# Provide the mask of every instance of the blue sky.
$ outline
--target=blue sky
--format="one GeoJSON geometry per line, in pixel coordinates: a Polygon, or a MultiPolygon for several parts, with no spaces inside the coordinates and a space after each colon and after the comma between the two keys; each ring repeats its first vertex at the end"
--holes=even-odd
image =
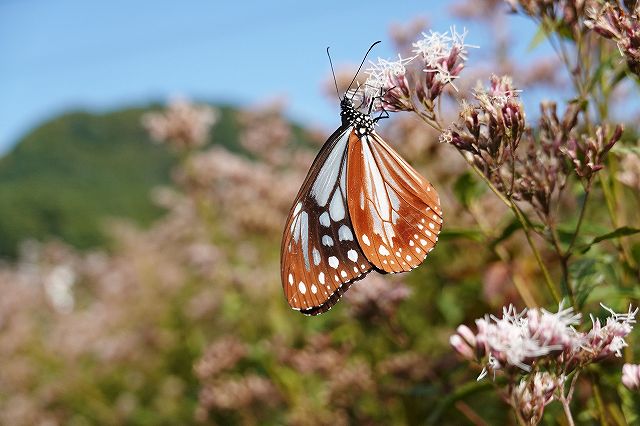
{"type": "MultiPolygon", "coordinates": [[[[0,104],[0,153],[11,146],[19,137],[42,121],[70,109],[85,109],[101,111],[166,99],[174,95],[249,105],[268,98],[285,97],[288,102],[288,115],[301,122],[330,127],[337,122],[337,107],[321,94],[321,87],[330,72],[324,49],[330,45],[336,65],[357,62],[373,40],[384,40],[373,56],[390,57],[394,55],[387,36],[390,23],[405,23],[417,16],[426,16],[434,30],[446,30],[452,24],[469,27],[469,23],[451,18],[447,13],[450,2],[405,0],[401,2],[326,0],[322,2],[277,1],[269,2],[192,0],[184,2],[157,0],[113,0],[106,2],[79,0],[0,0],[0,90],[3,100],[0,104]]],[[[536,29],[526,21],[516,17],[527,42],[536,29]]],[[[482,45],[487,34],[474,33],[472,24],[469,43],[482,45]]]]}

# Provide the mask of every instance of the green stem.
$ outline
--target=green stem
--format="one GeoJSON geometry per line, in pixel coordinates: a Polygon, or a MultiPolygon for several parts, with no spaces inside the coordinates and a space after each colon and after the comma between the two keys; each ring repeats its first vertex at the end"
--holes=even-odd
{"type": "MultiPolygon", "coordinates": [[[[460,149],[456,147],[457,151],[467,163],[474,171],[478,177],[482,179],[496,196],[515,214],[523,229],[528,243],[535,257],[539,267],[544,277],[545,283],[556,303],[560,303],[561,298],[537,248],[531,236],[528,222],[516,204],[499,191],[495,186],[484,174],[460,149]]],[[[418,114],[423,120],[426,123],[437,131],[443,131],[439,124],[434,125],[424,114],[418,112],[418,114]]]]}
{"type": "Polygon", "coordinates": [[[567,259],[571,256],[571,252],[574,246],[581,228],[585,214],[587,203],[589,198],[590,190],[591,192],[592,179],[589,179],[585,188],[585,194],[574,233],[571,241],[565,253],[567,259]]]}
{"type": "Polygon", "coordinates": [[[575,424],[570,409],[569,404],[567,400],[563,398],[561,401],[563,408],[563,410],[569,426],[574,426],[575,424]]]}
{"type": "Polygon", "coordinates": [[[545,283],[555,302],[560,304],[561,298],[550,275],[536,246],[531,236],[530,229],[525,217],[515,203],[512,203],[512,210],[516,215],[522,225],[526,238],[540,268],[545,280],[545,283]]]}

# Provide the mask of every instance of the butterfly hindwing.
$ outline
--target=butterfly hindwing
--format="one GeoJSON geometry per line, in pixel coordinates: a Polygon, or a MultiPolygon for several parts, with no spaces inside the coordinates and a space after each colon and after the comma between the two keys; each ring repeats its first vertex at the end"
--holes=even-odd
{"type": "Polygon", "coordinates": [[[336,302],[352,282],[362,277],[373,268],[362,251],[354,233],[348,209],[347,192],[347,155],[353,126],[342,126],[328,139],[315,160],[295,200],[287,221],[281,249],[281,276],[285,295],[291,307],[307,314],[315,315],[326,311],[336,302]]]}
{"type": "Polygon", "coordinates": [[[348,206],[355,234],[366,257],[377,269],[391,273],[408,271],[420,265],[436,244],[442,224],[442,212],[437,193],[430,183],[417,172],[392,148],[374,132],[359,137],[352,132],[349,143],[349,161],[347,173],[349,177],[347,184],[348,206]]]}

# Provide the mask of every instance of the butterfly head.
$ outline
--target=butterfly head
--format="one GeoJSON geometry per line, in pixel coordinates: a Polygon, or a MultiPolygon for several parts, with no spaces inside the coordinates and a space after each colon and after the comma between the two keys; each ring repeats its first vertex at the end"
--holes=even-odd
{"type": "Polygon", "coordinates": [[[363,135],[371,133],[374,127],[374,120],[368,115],[356,109],[352,100],[345,96],[344,96],[340,103],[341,109],[341,118],[343,126],[354,126],[355,130],[358,135],[363,135]]]}

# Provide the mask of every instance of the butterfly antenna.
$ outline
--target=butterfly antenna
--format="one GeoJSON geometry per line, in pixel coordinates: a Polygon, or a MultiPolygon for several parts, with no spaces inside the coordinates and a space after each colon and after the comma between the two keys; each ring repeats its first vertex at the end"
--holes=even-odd
{"type": "Polygon", "coordinates": [[[329,60],[332,73],[336,90],[337,95],[339,100],[341,101],[343,99],[341,99],[337,83],[336,77],[333,66],[331,57],[329,51],[329,47],[327,47],[327,53],[329,60]]]}
{"type": "Polygon", "coordinates": [[[349,93],[348,92],[353,84],[356,80],[358,75],[364,64],[368,55],[371,51],[373,47],[380,43],[381,43],[380,39],[379,41],[374,42],[370,47],[365,54],[361,63],[357,71],[354,76],[354,77],[347,90],[345,93],[349,93]]]}

